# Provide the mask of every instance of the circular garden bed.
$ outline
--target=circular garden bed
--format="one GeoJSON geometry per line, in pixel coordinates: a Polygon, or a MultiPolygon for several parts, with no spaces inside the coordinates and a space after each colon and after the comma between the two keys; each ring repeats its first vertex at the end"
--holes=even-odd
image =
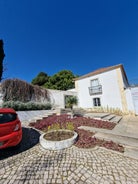
{"type": "Polygon", "coordinates": [[[40,142],[40,144],[43,148],[53,150],[58,150],[67,148],[71,146],[76,142],[78,135],[75,131],[68,130],[62,129],[58,129],[60,130],[54,130],[48,131],[45,133],[41,135],[39,140],[40,142]]]}

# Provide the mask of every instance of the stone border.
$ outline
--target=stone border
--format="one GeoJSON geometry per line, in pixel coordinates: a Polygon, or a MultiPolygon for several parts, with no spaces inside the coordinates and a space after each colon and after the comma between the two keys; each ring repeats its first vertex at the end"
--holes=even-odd
{"type": "MultiPolygon", "coordinates": [[[[75,133],[73,134],[75,135],[71,138],[65,140],[57,141],[51,141],[44,139],[44,135],[47,133],[42,134],[39,139],[40,145],[44,148],[50,150],[59,150],[67,148],[73,145],[75,142],[78,136],[78,134],[74,131],[68,130],[64,130],[64,131],[71,132],[75,133]]],[[[47,131],[50,132],[54,132],[57,131],[58,130],[54,130],[53,130],[51,131],[47,131]]],[[[63,130],[63,129],[59,129],[58,131],[63,131],[63,130]]]]}

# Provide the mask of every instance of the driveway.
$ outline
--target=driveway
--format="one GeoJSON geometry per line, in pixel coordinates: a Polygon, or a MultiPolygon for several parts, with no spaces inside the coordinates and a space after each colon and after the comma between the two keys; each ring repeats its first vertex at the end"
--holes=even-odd
{"type": "MultiPolygon", "coordinates": [[[[125,156],[121,153],[105,149],[105,148],[98,147],[91,149],[80,149],[74,146],[70,147],[70,148],[58,151],[54,151],[46,150],[41,147],[39,143],[39,139],[40,133],[34,129],[30,129],[26,123],[23,124],[23,139],[20,147],[16,149],[12,148],[0,151],[0,184],[77,184],[128,184],[138,184],[138,159],[136,159],[125,156]]],[[[119,128],[119,132],[120,131],[124,130],[122,129],[119,128]]],[[[26,115],[23,116],[26,118],[26,115]]]]}
{"type": "Polygon", "coordinates": [[[39,138],[40,134],[36,131],[30,128],[24,127],[23,130],[23,141],[20,148],[16,149],[9,149],[0,151],[0,184],[63,184],[112,184],[138,184],[138,160],[124,156],[123,154],[103,148],[84,149],[80,149],[74,146],[70,147],[70,148],[58,151],[51,151],[43,149],[39,144],[39,138]]]}

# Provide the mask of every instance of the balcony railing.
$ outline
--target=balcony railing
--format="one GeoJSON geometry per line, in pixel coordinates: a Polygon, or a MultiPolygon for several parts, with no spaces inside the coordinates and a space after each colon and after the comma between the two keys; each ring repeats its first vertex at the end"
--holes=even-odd
{"type": "Polygon", "coordinates": [[[102,94],[102,85],[98,85],[98,86],[89,87],[89,94],[92,95],[98,94],[102,94]]]}

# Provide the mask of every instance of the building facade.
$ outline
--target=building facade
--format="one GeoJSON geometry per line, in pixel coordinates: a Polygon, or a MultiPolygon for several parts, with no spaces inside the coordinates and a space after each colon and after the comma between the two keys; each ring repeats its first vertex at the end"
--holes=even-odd
{"type": "MultiPolygon", "coordinates": [[[[78,103],[77,107],[85,109],[102,108],[116,109],[120,110],[125,113],[130,113],[130,112],[135,114],[138,115],[138,86],[130,86],[127,77],[126,73],[122,64],[121,64],[113,66],[104,68],[102,68],[82,76],[75,79],[75,89],[73,89],[65,91],[46,89],[48,93],[49,97],[49,100],[52,105],[53,108],[66,108],[66,98],[69,96],[76,96],[78,99],[78,103]]],[[[3,96],[2,91],[0,85],[0,106],[2,105],[3,101],[3,96]]],[[[44,99],[42,95],[42,102],[47,102],[47,99],[44,99]]]]}
{"type": "Polygon", "coordinates": [[[123,112],[129,113],[127,112],[131,111],[134,113],[138,113],[137,111],[138,111],[137,107],[138,105],[135,99],[136,97],[137,99],[136,94],[138,90],[130,87],[128,81],[124,68],[122,64],[118,65],[100,69],[92,72],[80,77],[75,79],[75,87],[77,92],[78,100],[78,106],[81,108],[92,108],[99,107],[108,108],[119,109],[123,112]],[[135,92],[135,96],[133,95],[135,92]]]}

